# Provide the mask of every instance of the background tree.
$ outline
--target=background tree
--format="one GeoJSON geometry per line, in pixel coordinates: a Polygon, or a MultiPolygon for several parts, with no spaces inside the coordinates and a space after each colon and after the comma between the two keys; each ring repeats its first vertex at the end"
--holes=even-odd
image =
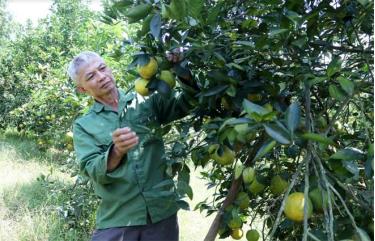
{"type": "MultiPolygon", "coordinates": [[[[86,110],[88,98],[84,96],[78,96],[75,92],[75,85],[67,76],[66,71],[67,65],[73,56],[84,50],[91,50],[103,55],[114,68],[121,70],[129,61],[131,56],[121,51],[132,51],[132,48],[122,48],[121,41],[125,25],[108,26],[98,21],[100,17],[87,9],[87,5],[75,0],[62,0],[54,2],[51,9],[53,13],[40,21],[35,28],[31,25],[17,26],[10,39],[4,43],[8,46],[2,53],[0,68],[2,87],[2,98],[1,121],[1,125],[3,129],[14,126],[20,131],[33,133],[38,137],[41,148],[46,148],[52,145],[72,149],[71,137],[69,133],[71,124],[75,117],[86,110]]],[[[126,74],[123,70],[114,73],[120,85],[126,86],[125,78],[126,74]]],[[[132,31],[129,27],[126,31],[132,31]]]]}
{"type": "MultiPolygon", "coordinates": [[[[147,82],[148,89],[166,94],[171,89],[161,79],[160,71],[167,70],[182,78],[190,71],[199,90],[192,103],[195,107],[191,116],[173,125],[176,139],[169,152],[170,174],[178,173],[176,189],[182,195],[193,196],[188,177],[189,169],[182,157],[189,152],[194,165],[205,167],[203,175],[216,190],[212,199],[199,204],[196,208],[207,211],[208,215],[216,212],[216,217],[205,240],[214,240],[217,233],[223,238],[230,235],[234,238],[241,238],[243,225],[248,223],[252,229],[255,218],[265,221],[262,230],[258,230],[265,240],[301,240],[338,240],[349,239],[370,240],[369,233],[373,232],[373,75],[373,2],[364,0],[352,1],[317,1],[279,0],[245,1],[239,0],[219,1],[187,0],[153,1],[125,1],[114,1],[106,7],[104,21],[108,23],[124,20],[142,25],[134,37],[139,51],[134,57],[133,65],[145,66],[152,57],[158,60],[159,72],[147,82]],[[185,60],[171,67],[165,59],[165,52],[184,49],[185,60]],[[309,200],[311,200],[314,210],[311,214],[309,200]]],[[[249,240],[254,240],[251,236],[258,231],[253,231],[246,235],[249,240]]],[[[178,88],[189,89],[181,81],[178,88]]]]}
{"type": "Polygon", "coordinates": [[[125,88],[130,80],[124,66],[128,65],[131,61],[131,54],[135,49],[131,46],[122,46],[123,34],[130,34],[136,30],[125,23],[120,23],[115,26],[110,26],[100,22],[100,15],[89,10],[86,2],[75,0],[55,0],[52,5],[50,15],[40,21],[34,26],[30,23],[22,26],[9,21],[8,14],[3,10],[4,2],[0,1],[0,50],[0,132],[10,129],[16,129],[23,136],[35,139],[40,150],[44,151],[49,150],[56,154],[52,161],[54,165],[63,171],[77,177],[75,185],[60,185],[56,182],[51,181],[49,175],[42,175],[37,179],[48,191],[48,199],[53,200],[60,198],[58,206],[53,209],[61,220],[56,221],[56,225],[51,225],[51,229],[56,227],[60,230],[51,230],[61,240],[84,240],[90,235],[94,227],[97,199],[93,194],[90,183],[78,176],[78,167],[75,162],[75,157],[73,152],[71,126],[76,116],[88,110],[91,99],[83,95],[76,94],[75,85],[68,77],[66,71],[69,61],[78,53],[85,50],[95,51],[103,56],[106,61],[115,70],[114,74],[118,85],[125,88]]]}

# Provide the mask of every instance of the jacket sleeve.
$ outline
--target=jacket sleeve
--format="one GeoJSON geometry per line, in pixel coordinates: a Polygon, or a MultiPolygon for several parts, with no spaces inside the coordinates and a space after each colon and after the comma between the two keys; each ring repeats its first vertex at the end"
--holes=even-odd
{"type": "Polygon", "coordinates": [[[109,184],[113,182],[119,171],[123,167],[122,163],[113,171],[107,173],[107,163],[110,151],[113,146],[113,143],[107,146],[98,146],[94,136],[87,132],[85,130],[80,124],[76,122],[73,126],[73,135],[74,147],[77,158],[79,164],[80,170],[83,175],[88,177],[95,182],[101,184],[109,184]]]}

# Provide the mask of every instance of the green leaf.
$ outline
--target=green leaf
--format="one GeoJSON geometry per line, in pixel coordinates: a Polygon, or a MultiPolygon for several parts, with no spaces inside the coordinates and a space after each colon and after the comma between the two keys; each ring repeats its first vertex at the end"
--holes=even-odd
{"type": "Polygon", "coordinates": [[[304,140],[305,139],[318,142],[320,143],[334,145],[333,139],[332,141],[330,138],[326,137],[323,136],[315,133],[306,133],[301,136],[304,140]]]}
{"type": "Polygon", "coordinates": [[[265,129],[268,135],[272,137],[275,140],[282,144],[290,144],[290,141],[288,135],[282,129],[277,126],[274,125],[264,124],[265,129]]]}
{"type": "Polygon", "coordinates": [[[238,69],[242,71],[244,71],[244,69],[241,65],[234,63],[230,63],[225,65],[229,68],[234,68],[238,69]]]}
{"type": "Polygon", "coordinates": [[[201,12],[203,8],[204,5],[204,1],[202,0],[190,0],[186,3],[188,3],[188,8],[190,15],[196,19],[199,19],[201,16],[201,12]]]}
{"type": "Polygon", "coordinates": [[[300,48],[303,48],[305,45],[307,41],[307,39],[303,37],[299,38],[291,43],[293,44],[291,45],[294,45],[300,48]]]}
{"type": "Polygon", "coordinates": [[[138,21],[144,18],[150,13],[152,9],[152,5],[150,4],[140,4],[128,10],[124,15],[127,17],[128,17],[130,23],[133,23],[138,21]]]}
{"type": "Polygon", "coordinates": [[[186,151],[186,146],[179,142],[175,142],[173,146],[172,151],[173,155],[178,156],[184,155],[186,151]]]}
{"type": "Polygon", "coordinates": [[[370,1],[368,0],[356,0],[364,7],[366,7],[370,1]]]}
{"type": "Polygon", "coordinates": [[[356,231],[357,231],[358,236],[359,235],[361,241],[371,241],[371,240],[368,234],[362,229],[358,227],[357,227],[356,231]]]}
{"type": "Polygon", "coordinates": [[[276,141],[273,140],[273,141],[268,142],[263,145],[258,151],[254,159],[254,161],[255,161],[261,158],[273,149],[276,145],[276,141]]]}
{"type": "Polygon", "coordinates": [[[207,90],[203,91],[199,94],[199,96],[203,96],[206,97],[215,95],[222,92],[228,88],[230,86],[226,85],[219,85],[217,86],[216,86],[207,90]]]}
{"type": "Polygon", "coordinates": [[[330,156],[332,157],[329,157],[333,159],[350,160],[359,160],[363,158],[364,157],[364,153],[361,151],[357,149],[353,148],[346,148],[344,149],[338,150],[337,152],[330,156]]]}
{"type": "Polygon", "coordinates": [[[259,105],[253,103],[246,99],[244,99],[243,102],[243,107],[245,111],[249,114],[255,113],[262,116],[267,114],[271,112],[265,108],[259,105]]]}
{"type": "Polygon", "coordinates": [[[191,186],[189,185],[187,185],[186,192],[186,193],[190,199],[191,201],[193,198],[193,191],[191,186]]]}
{"type": "Polygon", "coordinates": [[[226,61],[224,57],[218,52],[213,52],[213,53],[215,56],[216,57],[222,62],[225,63],[226,61]]]}
{"type": "Polygon", "coordinates": [[[161,15],[163,19],[168,19],[172,18],[172,14],[173,15],[169,5],[168,5],[161,3],[161,15]]]}
{"type": "Polygon", "coordinates": [[[177,184],[177,191],[181,196],[185,194],[191,199],[193,198],[193,192],[191,187],[187,182],[183,181],[179,181],[177,184]]]}
{"type": "Polygon", "coordinates": [[[189,205],[186,201],[182,200],[179,200],[176,202],[178,207],[185,210],[189,211],[190,209],[189,205]]]}
{"type": "Polygon", "coordinates": [[[248,124],[239,124],[234,126],[234,130],[238,133],[246,133],[249,129],[248,124]]]}
{"type": "Polygon", "coordinates": [[[226,138],[231,143],[233,143],[236,138],[237,134],[235,130],[232,128],[228,128],[220,131],[219,139],[222,143],[226,138]]]}
{"type": "Polygon", "coordinates": [[[338,77],[337,80],[339,81],[340,85],[344,91],[350,95],[352,95],[354,91],[354,83],[348,79],[343,77],[338,77]]]}
{"type": "Polygon", "coordinates": [[[274,36],[290,31],[287,29],[274,29],[276,30],[272,30],[269,34],[269,37],[274,37],[274,36]]]}
{"type": "Polygon", "coordinates": [[[162,94],[166,94],[170,93],[171,89],[169,85],[165,82],[161,80],[160,79],[157,83],[157,88],[158,92],[162,94]]]}
{"type": "Polygon", "coordinates": [[[187,14],[186,9],[186,4],[185,0],[171,0],[170,8],[172,16],[170,16],[177,20],[181,20],[185,18],[187,14]]]}
{"type": "Polygon", "coordinates": [[[347,171],[348,170],[351,173],[356,177],[358,177],[359,173],[358,164],[356,162],[352,161],[343,161],[343,165],[347,171]]]}
{"type": "Polygon", "coordinates": [[[148,15],[144,20],[142,24],[142,26],[141,30],[138,31],[137,34],[138,37],[142,37],[147,34],[150,30],[150,24],[152,19],[154,15],[148,15]]]}
{"type": "Polygon", "coordinates": [[[159,14],[155,14],[152,19],[150,23],[151,34],[153,35],[155,39],[158,39],[160,35],[161,25],[161,16],[159,14]]]}
{"type": "Polygon", "coordinates": [[[373,157],[374,155],[374,145],[375,144],[371,143],[368,148],[367,153],[368,157],[373,157]]]}
{"type": "Polygon", "coordinates": [[[299,103],[295,102],[293,102],[288,108],[286,114],[287,128],[291,131],[292,137],[295,130],[298,126],[300,121],[300,110],[299,103]]]}
{"type": "Polygon", "coordinates": [[[216,6],[208,11],[207,24],[210,25],[214,25],[212,24],[216,23],[218,17],[221,10],[221,5],[219,2],[216,6]]]}
{"type": "Polygon", "coordinates": [[[330,85],[329,86],[329,93],[331,97],[340,101],[343,101],[345,99],[345,95],[344,94],[339,88],[332,84],[330,85]]]}
{"type": "Polygon", "coordinates": [[[235,41],[234,44],[236,44],[250,47],[254,47],[254,43],[249,41],[235,41]]]}
{"type": "Polygon", "coordinates": [[[330,63],[327,68],[327,73],[328,77],[334,76],[333,75],[341,70],[341,66],[342,62],[340,58],[333,58],[333,59],[330,63]]]}
{"type": "Polygon", "coordinates": [[[231,118],[227,120],[223,123],[222,127],[223,126],[227,125],[232,126],[237,125],[250,123],[250,119],[246,118],[231,118]]]}
{"type": "Polygon", "coordinates": [[[150,60],[150,56],[146,54],[138,54],[140,55],[136,55],[135,59],[136,63],[136,65],[143,66],[147,64],[150,60]]]}
{"type": "Polygon", "coordinates": [[[242,163],[241,162],[237,162],[235,166],[235,179],[236,179],[240,178],[244,169],[244,167],[242,163]]]}
{"type": "Polygon", "coordinates": [[[286,15],[286,17],[292,21],[295,25],[297,25],[301,18],[301,16],[297,13],[293,11],[289,10],[287,10],[286,15]]]}
{"type": "Polygon", "coordinates": [[[322,82],[328,79],[327,78],[326,76],[325,76],[321,76],[323,77],[316,77],[308,80],[309,85],[311,86],[322,82]]]}
{"type": "Polygon", "coordinates": [[[120,10],[129,6],[133,4],[133,1],[131,0],[121,0],[123,1],[113,2],[115,3],[111,6],[114,8],[120,10]]]}
{"type": "Polygon", "coordinates": [[[226,94],[232,97],[235,97],[237,89],[237,88],[232,85],[230,85],[229,88],[226,89],[226,94]]]}

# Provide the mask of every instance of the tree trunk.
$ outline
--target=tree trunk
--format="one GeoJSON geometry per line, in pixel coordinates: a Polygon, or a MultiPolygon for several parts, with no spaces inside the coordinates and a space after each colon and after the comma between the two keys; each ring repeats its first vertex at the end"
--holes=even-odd
{"type": "MultiPolygon", "coordinates": [[[[240,178],[236,180],[235,179],[233,180],[227,196],[224,201],[223,204],[218,211],[218,212],[204,240],[205,241],[214,241],[218,232],[222,216],[226,207],[233,203],[236,197],[242,183],[242,178],[240,178]]],[[[254,158],[257,152],[263,143],[263,142],[265,138],[265,133],[263,133],[263,134],[259,139],[254,145],[254,147],[243,164],[246,166],[250,166],[250,164],[254,158]]]]}
{"type": "Polygon", "coordinates": [[[219,210],[204,240],[205,241],[214,241],[216,237],[220,224],[222,216],[226,207],[230,205],[235,199],[242,183],[242,178],[238,178],[240,179],[233,180],[233,181],[228,194],[222,205],[219,210]]]}

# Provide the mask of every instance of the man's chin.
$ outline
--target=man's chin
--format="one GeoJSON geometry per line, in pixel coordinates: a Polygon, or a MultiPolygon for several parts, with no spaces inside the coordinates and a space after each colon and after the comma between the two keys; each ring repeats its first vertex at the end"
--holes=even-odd
{"type": "Polygon", "coordinates": [[[114,91],[115,89],[116,91],[116,86],[113,84],[109,85],[109,86],[105,88],[105,92],[108,93],[110,93],[114,91]]]}

